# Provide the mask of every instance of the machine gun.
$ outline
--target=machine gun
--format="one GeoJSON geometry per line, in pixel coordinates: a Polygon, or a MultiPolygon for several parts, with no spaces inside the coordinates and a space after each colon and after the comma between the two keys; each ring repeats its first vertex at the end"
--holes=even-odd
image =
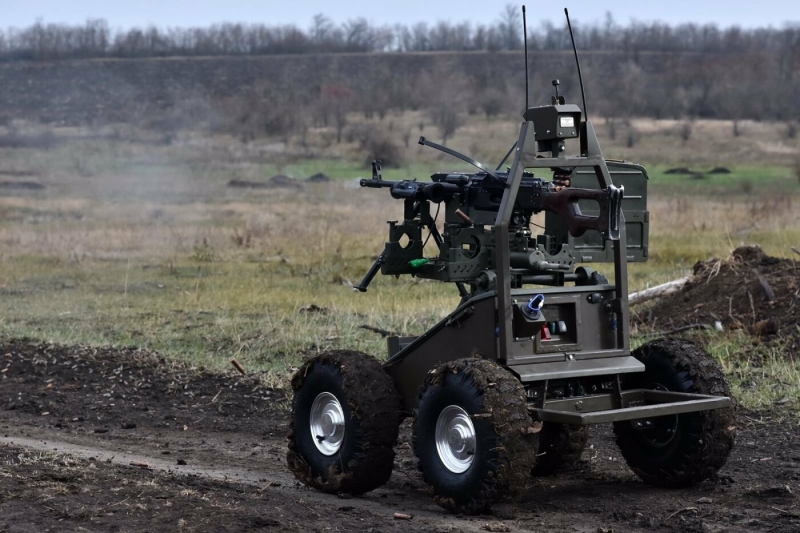
{"type": "MultiPolygon", "coordinates": [[[[476,173],[436,173],[431,176],[432,182],[419,182],[415,180],[388,181],[382,178],[380,161],[373,161],[373,178],[360,180],[361,187],[388,188],[393,198],[404,200],[405,206],[403,223],[390,222],[389,237],[384,249],[360,284],[356,288],[363,293],[379,270],[386,275],[409,274],[420,277],[458,283],[463,296],[468,294],[462,283],[470,283],[473,295],[479,288],[489,289],[494,278],[490,271],[496,269],[494,248],[496,244],[494,232],[485,229],[496,222],[504,191],[508,186],[508,172],[492,171],[471,158],[421,138],[419,142],[446,152],[472,164],[481,170],[476,173]],[[438,258],[424,258],[423,229],[428,229],[439,249],[438,258]],[[445,233],[440,235],[431,213],[431,203],[445,206],[445,233]]],[[[524,172],[515,201],[512,218],[514,231],[509,246],[517,287],[527,282],[562,286],[564,281],[580,281],[576,276],[564,275],[571,270],[574,260],[568,249],[553,250],[546,238],[533,240],[529,228],[532,216],[545,210],[563,218],[570,233],[577,238],[590,229],[613,241],[619,239],[621,205],[624,189],[610,184],[601,190],[565,187],[524,172]],[[595,216],[582,214],[579,204],[581,200],[596,202],[599,213],[595,216]],[[543,272],[554,272],[560,275],[547,277],[537,276],[543,272]]],[[[553,168],[554,175],[568,176],[571,169],[553,168]]]]}

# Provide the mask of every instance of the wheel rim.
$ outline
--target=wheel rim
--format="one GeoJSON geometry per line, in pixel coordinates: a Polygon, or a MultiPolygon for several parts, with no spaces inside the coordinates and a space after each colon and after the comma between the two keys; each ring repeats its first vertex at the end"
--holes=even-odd
{"type": "Polygon", "coordinates": [[[321,392],[315,399],[312,405],[309,422],[312,439],[318,450],[326,456],[331,456],[338,452],[344,439],[345,431],[345,417],[341,404],[333,394],[326,392],[321,392]]]}
{"type": "Polygon", "coordinates": [[[445,408],[440,414],[436,423],[435,436],[436,445],[439,457],[446,468],[453,473],[462,473],[468,470],[472,464],[476,446],[476,436],[473,424],[467,412],[459,406],[452,405],[445,408]]]}

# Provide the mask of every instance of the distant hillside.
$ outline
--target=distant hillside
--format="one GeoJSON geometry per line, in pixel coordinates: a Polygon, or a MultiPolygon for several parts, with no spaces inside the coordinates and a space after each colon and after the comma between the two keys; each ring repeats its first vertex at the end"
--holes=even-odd
{"type": "MultiPolygon", "coordinates": [[[[308,114],[316,120],[335,120],[336,113],[359,111],[366,113],[453,105],[458,112],[514,114],[522,110],[524,79],[520,52],[450,52],[440,53],[329,54],[141,59],[106,59],[8,62],[0,64],[0,124],[19,118],[57,125],[98,124],[154,120],[170,111],[173,121],[229,115],[234,101],[250,106],[288,109],[301,118],[284,116],[276,127],[275,109],[264,127],[287,128],[308,114]]],[[[798,120],[800,114],[800,56],[789,61],[775,53],[734,54],[586,52],[581,56],[591,113],[617,117],[648,116],[659,118],[696,116],[713,118],[798,120]]],[[[532,105],[549,103],[552,77],[561,79],[561,91],[571,102],[580,103],[573,56],[567,51],[536,52],[530,54],[532,105]]]]}

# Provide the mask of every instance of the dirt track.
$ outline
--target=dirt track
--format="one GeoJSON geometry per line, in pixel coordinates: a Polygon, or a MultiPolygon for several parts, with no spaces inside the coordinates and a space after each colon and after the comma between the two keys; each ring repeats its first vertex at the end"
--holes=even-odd
{"type": "Polygon", "coordinates": [[[497,531],[625,532],[630,531],[800,531],[800,435],[795,411],[780,413],[739,413],[739,442],[718,481],[683,491],[666,491],[641,484],[621,461],[608,427],[593,428],[592,445],[576,468],[562,476],[536,479],[521,501],[495,506],[495,516],[463,517],[449,515],[431,502],[416,468],[416,461],[410,450],[407,423],[401,432],[395,469],[389,484],[361,498],[340,498],[307,489],[295,482],[285,465],[288,402],[279,392],[266,390],[253,378],[189,370],[160,361],[150,354],[129,350],[97,350],[7,343],[0,346],[0,531],[231,531],[254,530],[318,531],[480,531],[487,525],[497,531]],[[411,520],[394,520],[395,512],[413,515],[411,520]]]}

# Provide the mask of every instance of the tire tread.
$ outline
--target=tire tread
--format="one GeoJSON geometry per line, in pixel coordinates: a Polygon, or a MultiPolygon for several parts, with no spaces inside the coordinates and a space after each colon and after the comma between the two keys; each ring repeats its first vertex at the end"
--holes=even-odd
{"type": "MultiPolygon", "coordinates": [[[[445,363],[429,373],[424,382],[420,394],[420,401],[429,388],[440,386],[446,374],[463,374],[482,395],[483,413],[491,414],[499,446],[490,479],[484,481],[479,490],[467,501],[456,501],[452,498],[436,494],[424,470],[422,472],[436,503],[453,513],[472,514],[487,511],[491,504],[505,497],[517,497],[527,488],[531,471],[535,463],[538,446],[538,436],[531,431],[532,421],[527,410],[527,404],[522,384],[509,372],[495,363],[484,359],[470,358],[445,363]]],[[[415,424],[413,440],[415,454],[419,457],[421,446],[418,440],[415,424]]]]}
{"type": "Polygon", "coordinates": [[[394,387],[391,377],[387,374],[378,360],[361,352],[341,350],[336,350],[323,353],[305,362],[294,375],[291,382],[292,390],[296,393],[303,385],[305,378],[317,363],[335,366],[340,374],[342,387],[348,397],[348,403],[354,417],[358,418],[363,437],[360,453],[345,465],[336,462],[324,473],[314,472],[300,453],[296,441],[294,417],[294,408],[290,425],[287,462],[290,469],[301,482],[324,492],[335,493],[363,494],[386,483],[391,475],[395,454],[393,448],[397,439],[401,419],[400,408],[400,397],[394,387]]]}
{"type": "MultiPolygon", "coordinates": [[[[694,417],[696,433],[691,441],[671,463],[656,469],[642,461],[632,449],[636,444],[633,439],[629,422],[614,423],[617,443],[630,468],[646,483],[667,488],[680,488],[692,486],[707,479],[715,479],[718,470],[724,466],[731,451],[735,440],[735,417],[732,407],[689,414],[694,417]]],[[[650,357],[665,357],[679,373],[685,373],[684,377],[692,381],[690,392],[719,396],[730,396],[730,391],[720,365],[703,348],[691,341],[680,339],[660,339],[649,342],[631,353],[646,365],[650,357]]]]}

